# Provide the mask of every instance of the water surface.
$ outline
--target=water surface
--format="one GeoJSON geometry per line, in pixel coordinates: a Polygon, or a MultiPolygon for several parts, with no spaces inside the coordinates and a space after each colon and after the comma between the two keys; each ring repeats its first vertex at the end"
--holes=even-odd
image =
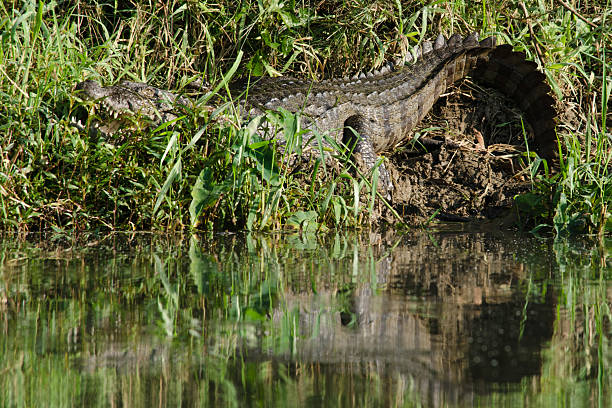
{"type": "Polygon", "coordinates": [[[195,237],[173,237],[144,234],[91,237],[86,241],[47,236],[0,236],[0,405],[5,406],[413,406],[610,406],[612,265],[608,255],[612,242],[595,243],[588,240],[555,241],[506,232],[465,232],[454,226],[432,231],[373,234],[288,235],[213,234],[195,237]]]}

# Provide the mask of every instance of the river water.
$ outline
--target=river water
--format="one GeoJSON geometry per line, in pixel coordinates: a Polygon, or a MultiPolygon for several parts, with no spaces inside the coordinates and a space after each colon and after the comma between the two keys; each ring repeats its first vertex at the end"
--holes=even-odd
{"type": "Polygon", "coordinates": [[[197,236],[167,236],[148,234],[117,234],[74,239],[54,235],[0,236],[0,406],[130,406],[372,406],[611,406],[612,272],[612,240],[597,241],[584,238],[558,241],[509,232],[473,232],[460,225],[406,233],[341,233],[324,235],[270,234],[213,234],[197,236]]]}

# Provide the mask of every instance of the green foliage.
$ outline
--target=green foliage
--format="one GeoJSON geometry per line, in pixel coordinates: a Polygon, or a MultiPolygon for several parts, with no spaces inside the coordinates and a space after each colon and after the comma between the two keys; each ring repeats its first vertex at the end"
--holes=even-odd
{"type": "MultiPolygon", "coordinates": [[[[611,136],[607,119],[611,85],[609,63],[611,32],[609,2],[580,8],[581,17],[563,7],[530,0],[523,10],[516,1],[475,4],[460,2],[320,2],[315,5],[300,1],[142,2],[133,0],[125,2],[6,2],[0,5],[0,200],[0,225],[2,229],[77,231],[97,229],[273,229],[291,227],[308,230],[363,225],[374,209],[376,175],[355,175],[340,148],[335,153],[347,167],[339,172],[313,157],[309,171],[290,170],[281,159],[297,152],[262,139],[258,122],[241,126],[231,101],[211,113],[204,108],[212,98],[224,98],[228,81],[235,76],[284,74],[303,77],[324,78],[380,67],[385,61],[411,53],[423,38],[479,30],[483,36],[495,34],[539,63],[564,108],[559,129],[562,157],[559,179],[535,178],[533,192],[517,201],[532,225],[550,225],[558,234],[575,231],[610,231],[610,178],[611,136]],[[131,131],[106,139],[77,130],[69,121],[85,107],[72,94],[73,85],[87,77],[108,84],[124,79],[147,82],[164,88],[181,90],[196,80],[216,85],[177,124],[131,131]]],[[[283,131],[285,137],[301,138],[296,116],[285,112],[268,113],[268,135],[283,131]]]]}
{"type": "Polygon", "coordinates": [[[607,5],[599,4],[585,10],[574,6],[583,14],[579,16],[567,9],[560,7],[554,12],[550,12],[540,3],[528,8],[531,13],[548,13],[548,19],[539,21],[535,39],[524,29],[515,33],[521,33],[510,39],[538,61],[541,57],[549,81],[558,98],[563,98],[563,103],[558,106],[561,117],[558,129],[561,156],[559,174],[535,178],[533,192],[517,199],[519,207],[531,206],[524,211],[541,228],[543,223],[552,228],[557,235],[588,232],[601,234],[610,233],[610,205],[612,201],[612,135],[610,127],[606,124],[612,79],[607,55],[611,52],[608,46],[612,38],[609,22],[612,16],[609,1],[607,5]],[[538,44],[535,53],[530,49],[530,42],[538,44]],[[590,23],[583,21],[585,16],[590,23]],[[595,10],[602,14],[596,16],[595,10]]]}

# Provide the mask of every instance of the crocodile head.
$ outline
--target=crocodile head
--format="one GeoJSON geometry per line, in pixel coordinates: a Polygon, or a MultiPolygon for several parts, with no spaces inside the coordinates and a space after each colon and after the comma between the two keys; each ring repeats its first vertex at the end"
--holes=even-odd
{"type": "MultiPolygon", "coordinates": [[[[188,99],[143,83],[124,81],[116,85],[104,87],[94,80],[86,80],[76,85],[74,93],[84,101],[92,102],[88,114],[93,115],[90,130],[94,130],[105,135],[110,135],[122,128],[140,128],[148,125],[157,126],[162,123],[168,122],[177,119],[177,106],[186,106],[190,103],[188,99]]],[[[82,123],[73,121],[79,127],[83,127],[82,123]]]]}
{"type": "Polygon", "coordinates": [[[96,81],[92,80],[86,80],[79,83],[75,86],[75,92],[76,92],[85,99],[96,100],[108,96],[108,92],[96,81]]]}

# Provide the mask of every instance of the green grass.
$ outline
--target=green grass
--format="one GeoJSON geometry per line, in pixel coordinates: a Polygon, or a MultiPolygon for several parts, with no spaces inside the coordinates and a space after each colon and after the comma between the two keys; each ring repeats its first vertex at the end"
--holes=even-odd
{"type": "MultiPolygon", "coordinates": [[[[127,132],[108,140],[91,136],[69,124],[79,105],[71,89],[86,77],[110,84],[125,79],[147,82],[162,88],[179,90],[197,78],[217,86],[225,75],[289,75],[321,79],[378,67],[387,61],[411,52],[423,38],[480,30],[482,36],[494,35],[539,62],[564,110],[558,131],[562,153],[561,169],[555,177],[535,175],[533,193],[522,199],[526,225],[546,225],[557,233],[610,231],[612,137],[606,120],[611,86],[610,61],[612,37],[610,2],[596,2],[584,7],[578,2],[570,2],[590,24],[556,3],[526,2],[526,14],[516,1],[485,2],[475,5],[465,2],[301,2],[255,1],[221,2],[174,2],[159,5],[146,2],[68,2],[43,4],[32,1],[3,3],[0,7],[0,228],[14,230],[180,230],[192,227],[208,229],[277,229],[291,227],[316,230],[339,227],[358,227],[367,223],[374,206],[371,174],[360,178],[349,169],[334,169],[314,157],[308,165],[317,171],[294,171],[285,167],[273,142],[261,141],[249,126],[241,124],[233,114],[231,103],[225,110],[211,113],[199,106],[173,127],[127,132]],[[359,194],[365,187],[371,194],[359,194]]],[[[293,114],[269,113],[270,123],[289,137],[299,137],[293,114]]],[[[222,85],[217,94],[226,95],[222,85]]]]}

